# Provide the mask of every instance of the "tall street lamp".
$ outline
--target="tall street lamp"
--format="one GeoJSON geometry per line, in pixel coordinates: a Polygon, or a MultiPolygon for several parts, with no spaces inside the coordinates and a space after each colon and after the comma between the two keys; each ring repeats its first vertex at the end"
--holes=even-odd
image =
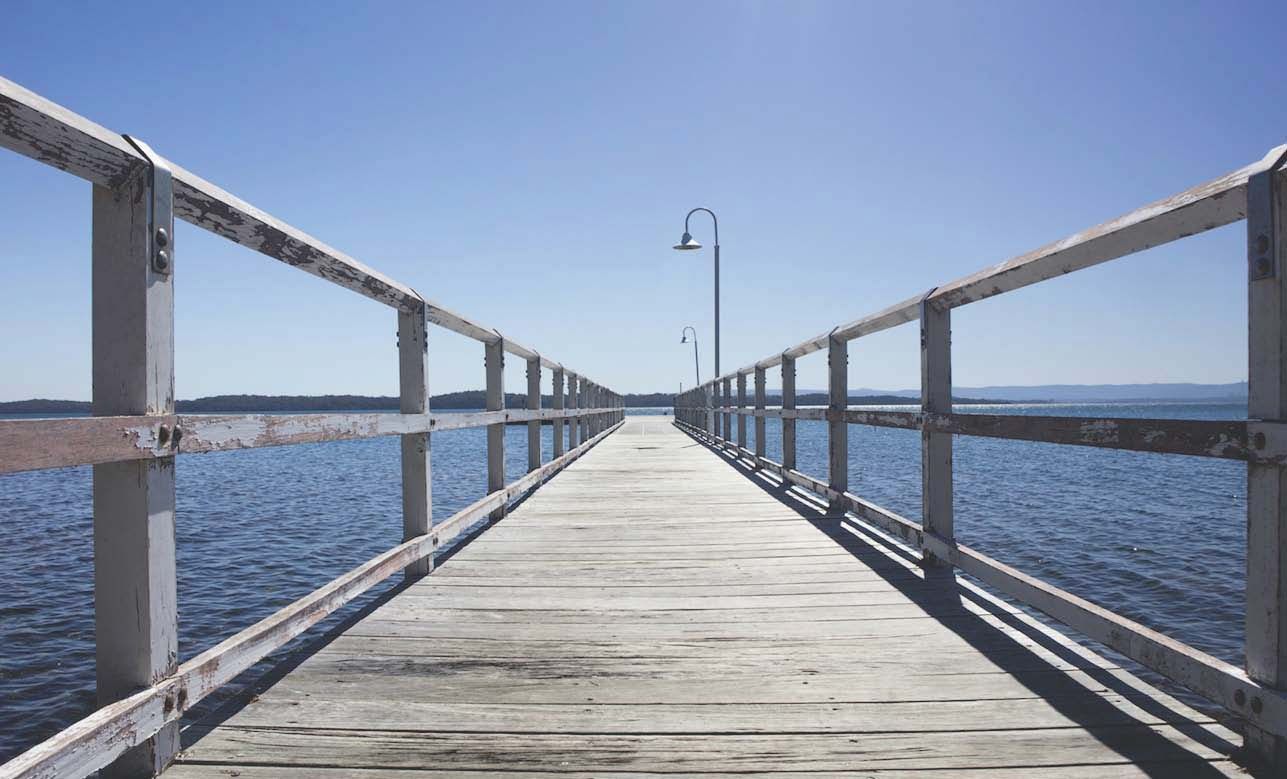
{"type": "Polygon", "coordinates": [[[700,386],[700,376],[697,335],[695,329],[691,326],[685,326],[682,335],[681,344],[687,343],[687,334],[690,330],[693,336],[692,341],[694,349],[695,381],[695,387],[700,386]]]}
{"type": "Polygon", "coordinates": [[[715,338],[714,353],[715,375],[716,380],[720,375],[720,324],[719,305],[720,301],[719,286],[719,256],[718,223],[715,213],[707,208],[700,207],[692,209],[686,216],[684,232],[679,243],[673,246],[674,250],[687,251],[700,250],[701,244],[694,240],[689,231],[689,221],[692,215],[700,210],[710,214],[714,224],[714,324],[715,338]]]}

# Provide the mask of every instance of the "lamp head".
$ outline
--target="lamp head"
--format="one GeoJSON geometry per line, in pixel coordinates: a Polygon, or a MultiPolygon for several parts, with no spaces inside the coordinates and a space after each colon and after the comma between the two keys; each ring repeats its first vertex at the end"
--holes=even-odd
{"type": "Polygon", "coordinates": [[[702,248],[702,245],[693,239],[690,233],[684,232],[681,238],[681,242],[672,247],[676,250],[684,251],[695,250],[702,248]]]}

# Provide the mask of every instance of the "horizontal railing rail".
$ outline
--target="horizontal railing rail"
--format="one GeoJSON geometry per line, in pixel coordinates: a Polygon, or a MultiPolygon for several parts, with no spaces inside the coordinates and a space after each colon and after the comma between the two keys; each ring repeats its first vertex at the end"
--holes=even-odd
{"type": "Polygon", "coordinates": [[[420,294],[165,160],[138,139],[118,135],[0,77],[0,146],[87,180],[93,189],[92,417],[0,420],[0,473],[81,465],[93,465],[96,671],[99,710],[0,767],[0,779],[84,776],[104,768],[110,776],[152,776],[162,771],[178,751],[177,720],[199,700],[399,569],[411,579],[432,573],[436,551],[472,527],[502,518],[508,506],[588,451],[623,423],[623,396],[501,334],[423,298],[420,294]],[[404,542],[182,664],[178,663],[174,523],[175,501],[174,456],[181,454],[395,436],[401,443],[404,542]],[[174,413],[173,279],[175,274],[175,217],[396,309],[398,322],[400,413],[360,413],[198,415],[174,413]],[[437,525],[432,524],[430,436],[433,432],[476,427],[487,428],[487,495],[437,525]],[[434,324],[483,343],[487,408],[482,412],[435,414],[429,408],[428,339],[434,324]],[[505,484],[505,424],[527,422],[527,475],[505,484]],[[526,408],[506,410],[502,376],[506,353],[526,362],[526,408]],[[543,463],[540,426],[553,423],[553,458],[543,463]],[[553,408],[542,409],[542,369],[551,370],[553,408]]]}
{"type": "Polygon", "coordinates": [[[925,568],[954,567],[1039,610],[1224,707],[1245,720],[1248,756],[1287,770],[1287,587],[1287,535],[1280,517],[1287,516],[1287,268],[1287,185],[1282,168],[1287,148],[1280,145],[1257,162],[1215,180],[845,324],[676,396],[676,424],[732,456],[828,500],[834,512],[853,515],[921,551],[925,568]],[[975,436],[1239,460],[1248,463],[1248,504],[1246,667],[1241,669],[958,543],[953,526],[952,439],[956,435],[975,436]],[[1102,418],[955,413],[952,406],[950,314],[955,308],[1245,219],[1247,223],[1249,355],[1249,402],[1246,420],[1102,418]],[[848,492],[848,426],[852,424],[921,431],[922,509],[919,524],[848,492]],[[848,341],[918,320],[920,324],[921,391],[919,412],[848,406],[848,341]],[[796,408],[796,359],[824,348],[828,351],[828,402],[826,408],[796,408]],[[828,477],[824,480],[797,471],[796,421],[821,420],[828,425],[828,477]],[[782,463],[765,457],[765,419],[781,419],[782,463]],[[778,409],[767,406],[766,370],[781,365],[782,392],[778,409]],[[755,449],[748,448],[747,419],[755,423],[755,449]],[[748,402],[747,379],[754,377],[754,401],[748,402]]]}

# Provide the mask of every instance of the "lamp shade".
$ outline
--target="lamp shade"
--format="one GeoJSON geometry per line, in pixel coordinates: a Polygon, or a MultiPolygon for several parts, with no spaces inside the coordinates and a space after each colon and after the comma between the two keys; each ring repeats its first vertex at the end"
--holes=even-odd
{"type": "Polygon", "coordinates": [[[680,243],[676,244],[673,248],[681,251],[696,250],[702,248],[702,245],[693,239],[691,235],[687,232],[682,235],[680,243]]]}

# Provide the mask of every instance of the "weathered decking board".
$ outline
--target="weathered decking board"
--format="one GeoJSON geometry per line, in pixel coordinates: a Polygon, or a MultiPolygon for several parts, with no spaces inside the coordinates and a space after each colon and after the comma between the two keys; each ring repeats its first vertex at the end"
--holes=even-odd
{"type": "Polygon", "coordinates": [[[947,572],[924,575],[909,559],[849,522],[825,518],[808,502],[775,490],[656,417],[628,419],[624,426],[434,572],[379,606],[223,722],[189,727],[187,748],[167,775],[181,779],[238,776],[248,779],[525,776],[532,777],[765,776],[819,779],[888,774],[970,777],[1233,776],[1236,734],[947,572]]]}

